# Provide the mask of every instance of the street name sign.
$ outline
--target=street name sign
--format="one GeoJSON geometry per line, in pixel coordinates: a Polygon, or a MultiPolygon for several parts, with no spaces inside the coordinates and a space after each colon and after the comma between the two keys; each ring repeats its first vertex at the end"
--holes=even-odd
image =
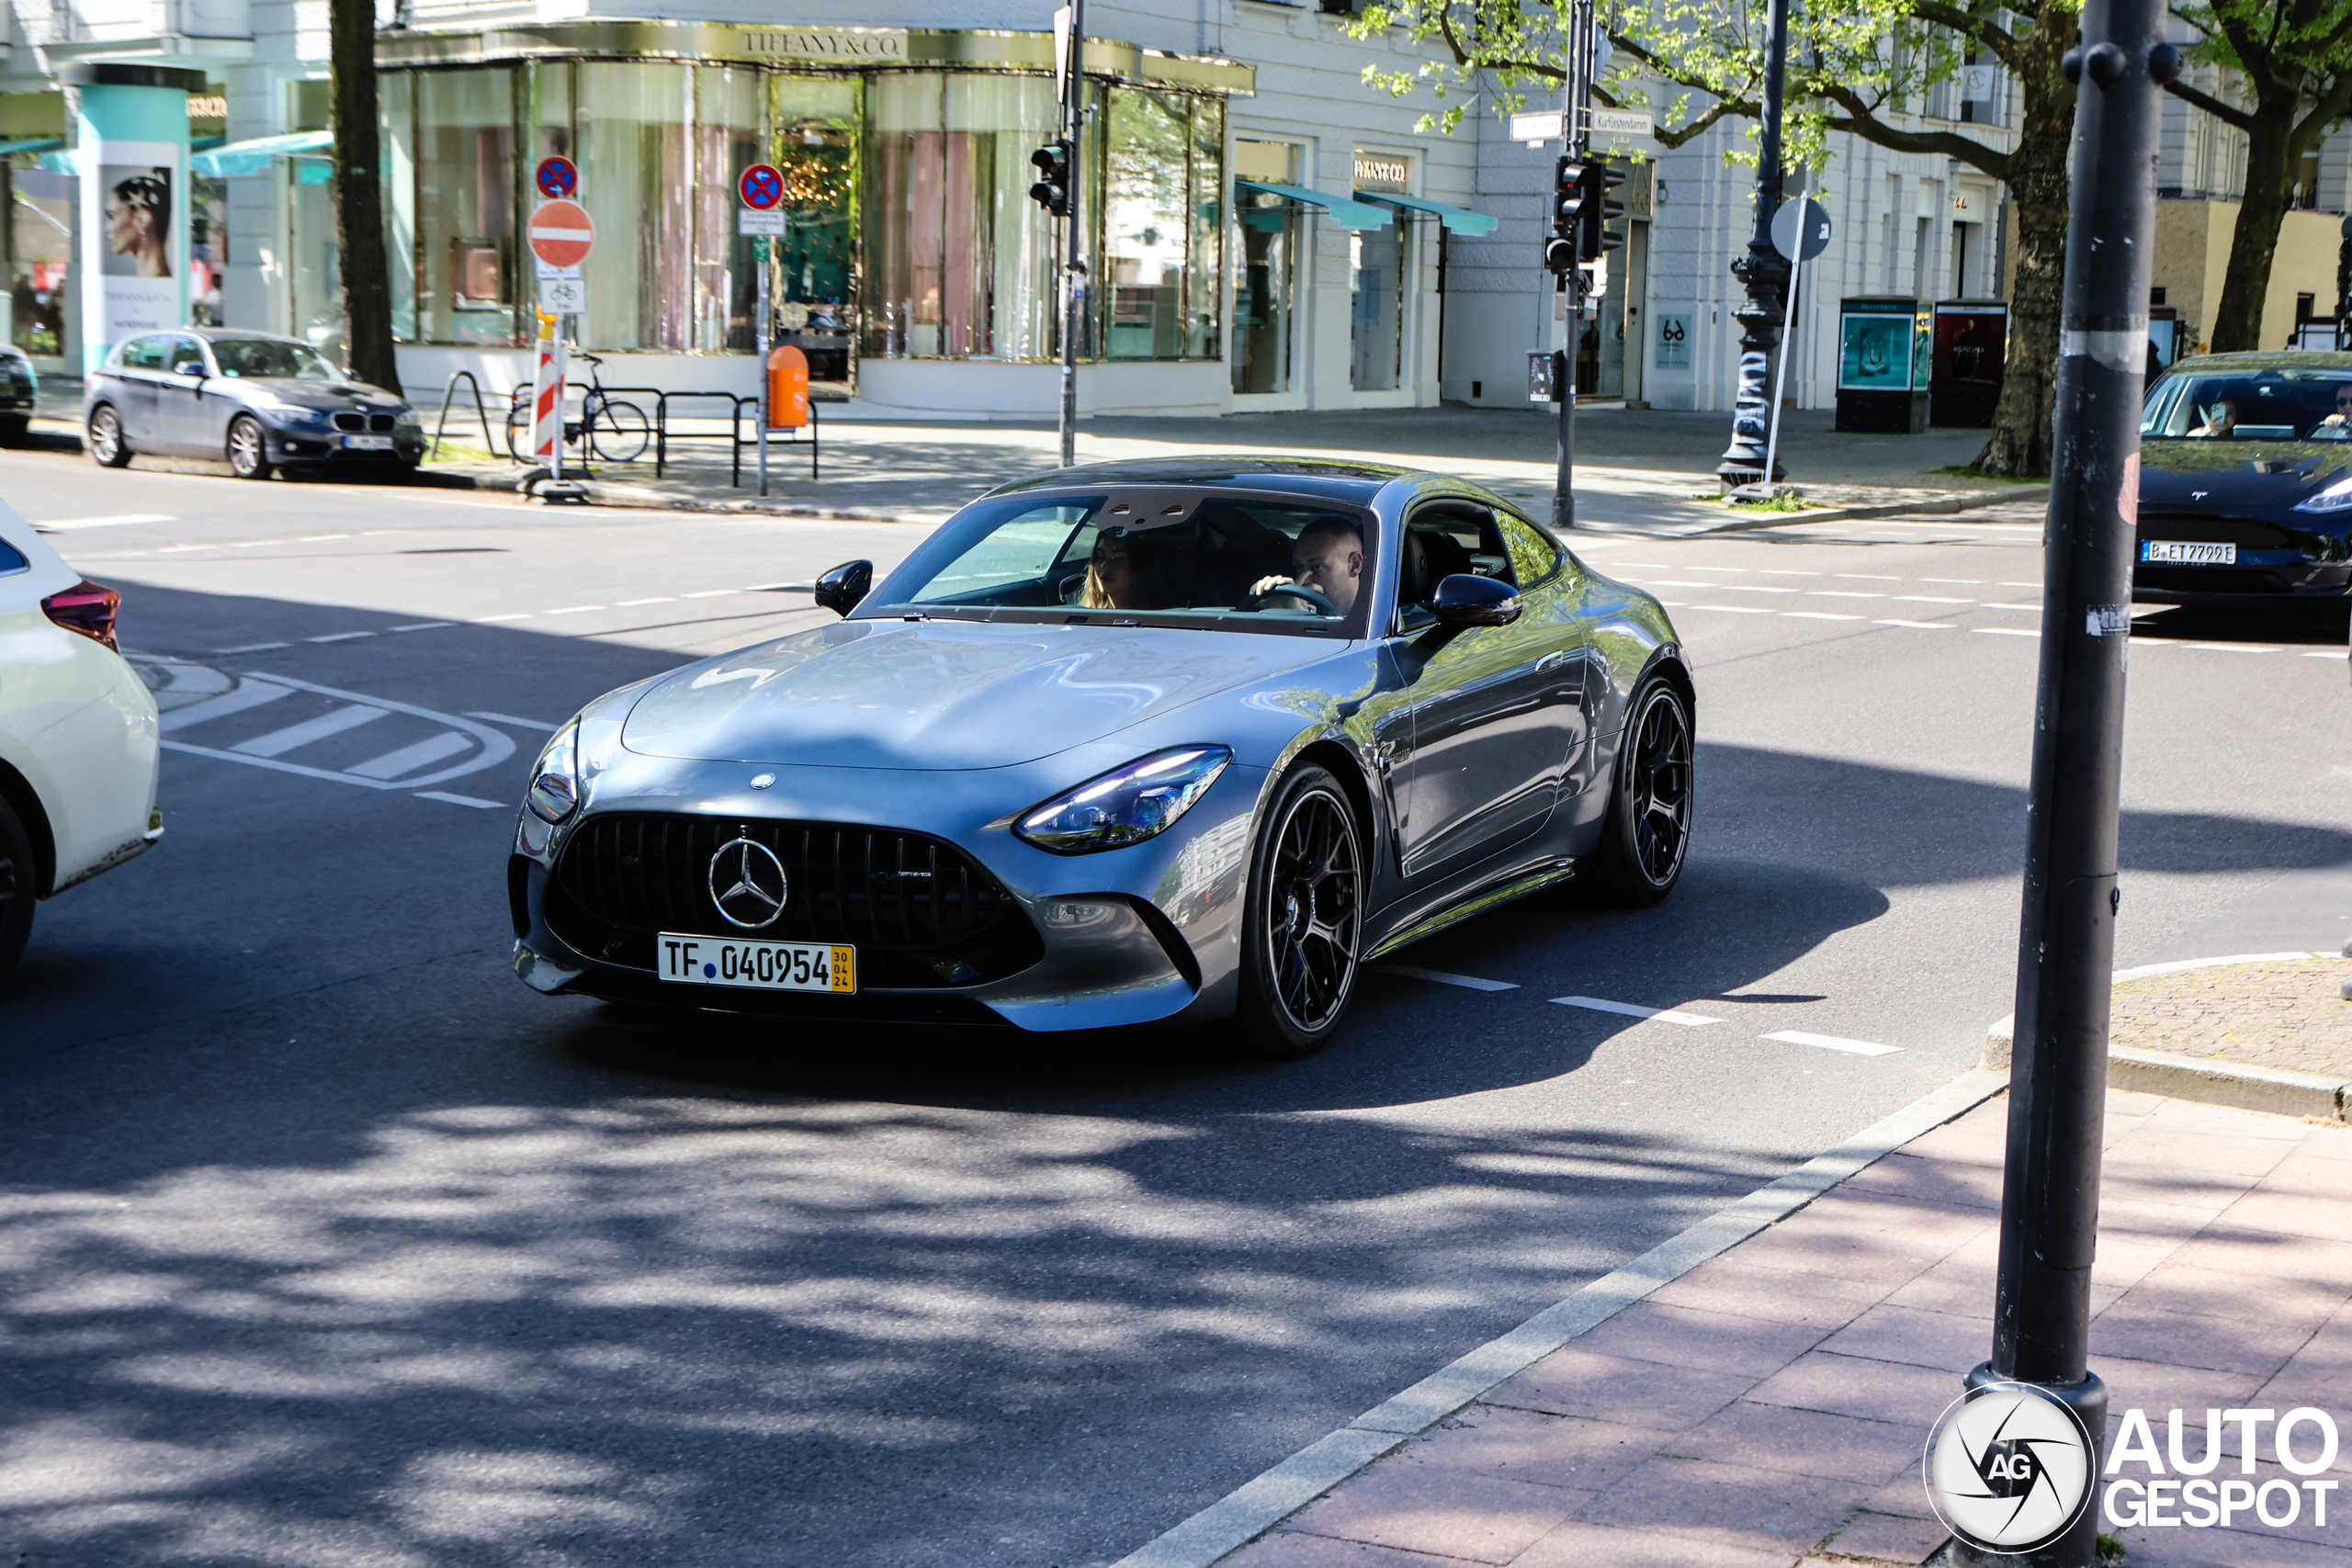
{"type": "Polygon", "coordinates": [[[1614,109],[1596,107],[1589,111],[1591,130],[1597,136],[1649,138],[1655,134],[1654,118],[1647,111],[1614,109]]]}
{"type": "Polygon", "coordinates": [[[1510,131],[1512,140],[1533,145],[1551,140],[1557,140],[1562,134],[1563,113],[1559,110],[1519,112],[1510,116],[1510,131]]]}

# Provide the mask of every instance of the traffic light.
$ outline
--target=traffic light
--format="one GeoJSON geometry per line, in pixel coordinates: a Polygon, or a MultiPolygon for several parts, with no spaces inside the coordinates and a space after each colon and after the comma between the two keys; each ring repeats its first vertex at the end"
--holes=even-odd
{"type": "Polygon", "coordinates": [[[1587,174],[1591,166],[1574,157],[1565,156],[1557,160],[1552,203],[1552,237],[1545,242],[1544,267],[1556,274],[1565,274],[1577,265],[1581,211],[1587,197],[1587,174]]]}
{"type": "Polygon", "coordinates": [[[1069,212],[1069,167],[1072,144],[1069,139],[1058,138],[1033,152],[1031,163],[1040,171],[1040,177],[1030,188],[1030,196],[1055,217],[1067,217],[1069,212]]]}
{"type": "Polygon", "coordinates": [[[1627,178],[1625,172],[1600,162],[1585,164],[1580,171],[1582,187],[1577,206],[1577,260],[1584,264],[1600,260],[1607,252],[1623,245],[1623,235],[1608,231],[1608,221],[1624,215],[1624,204],[1611,197],[1609,192],[1627,178]]]}

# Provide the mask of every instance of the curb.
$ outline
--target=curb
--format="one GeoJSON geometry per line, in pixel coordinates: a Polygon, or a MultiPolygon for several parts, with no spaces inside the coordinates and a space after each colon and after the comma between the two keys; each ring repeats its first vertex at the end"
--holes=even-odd
{"type": "MultiPolygon", "coordinates": [[[[2108,1076],[2109,1088],[2252,1111],[2338,1122],[2352,1122],[2352,1083],[2328,1075],[2109,1045],[2108,1076]]],[[[2152,964],[2114,972],[2114,984],[2165,974],[2254,963],[2335,956],[2328,953],[2291,952],[2236,955],[2152,964]]],[[[2007,1074],[2014,1055],[2014,1013],[1990,1024],[1979,1070],[2007,1074]]]]}
{"type": "Polygon", "coordinates": [[[1676,1279],[1797,1211],[1867,1167],[2007,1089],[2007,1075],[1972,1070],[1537,1314],[1305,1448],[1113,1564],[1113,1568],[1208,1568],[1414,1437],[1446,1419],[1540,1359],[1676,1279]]]}
{"type": "Polygon", "coordinates": [[[1817,508],[1804,511],[1747,514],[1698,530],[1702,535],[1793,525],[1894,516],[1942,515],[2007,502],[2048,499],[2050,486],[2042,484],[2008,487],[1992,491],[1956,492],[1934,501],[1817,508]]]}

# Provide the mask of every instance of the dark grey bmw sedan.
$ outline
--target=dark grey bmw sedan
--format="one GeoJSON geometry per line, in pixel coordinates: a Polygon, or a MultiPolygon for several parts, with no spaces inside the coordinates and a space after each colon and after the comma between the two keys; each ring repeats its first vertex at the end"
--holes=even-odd
{"type": "Polygon", "coordinates": [[[87,450],[102,467],[122,467],[137,453],[224,458],[239,478],[264,479],[279,465],[392,465],[412,469],[422,460],[425,444],[419,415],[394,393],[355,380],[298,339],[235,329],[187,328],[131,337],[117,346],[87,381],[83,405],[87,450]]]}

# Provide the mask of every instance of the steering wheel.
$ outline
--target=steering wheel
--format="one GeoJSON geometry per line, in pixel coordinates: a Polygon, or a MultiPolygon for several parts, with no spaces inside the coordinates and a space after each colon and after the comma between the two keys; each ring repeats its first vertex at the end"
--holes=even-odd
{"type": "Polygon", "coordinates": [[[1320,592],[1299,584],[1288,583],[1270,587],[1251,596],[1256,599],[1278,595],[1290,595],[1306,601],[1322,615],[1336,618],[1340,614],[1335,604],[1320,592]]]}

